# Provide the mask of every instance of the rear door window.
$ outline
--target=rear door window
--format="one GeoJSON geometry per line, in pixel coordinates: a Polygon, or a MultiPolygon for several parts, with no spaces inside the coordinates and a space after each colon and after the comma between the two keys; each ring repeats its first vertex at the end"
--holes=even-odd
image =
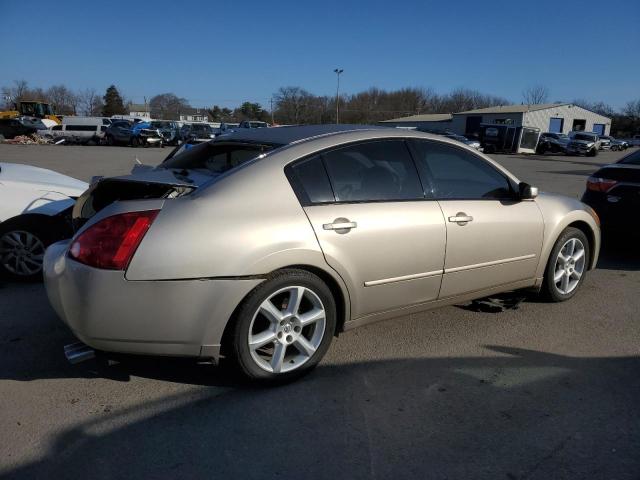
{"type": "Polygon", "coordinates": [[[398,201],[424,199],[424,193],[414,164],[404,140],[384,140],[362,143],[348,146],[325,152],[322,156],[337,202],[398,201]]]}
{"type": "Polygon", "coordinates": [[[474,154],[463,149],[438,142],[422,141],[414,141],[418,169],[424,182],[430,184],[433,196],[438,199],[500,199],[511,198],[515,195],[511,184],[505,175],[483,159],[474,154]]]}
{"type": "Polygon", "coordinates": [[[301,203],[305,205],[334,202],[335,198],[324,166],[320,156],[315,156],[296,163],[286,169],[287,175],[301,203]]]}

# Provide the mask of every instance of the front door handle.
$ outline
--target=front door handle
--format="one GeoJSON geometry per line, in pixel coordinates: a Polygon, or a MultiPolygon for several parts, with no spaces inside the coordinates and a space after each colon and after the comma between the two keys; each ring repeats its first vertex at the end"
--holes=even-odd
{"type": "Polygon", "coordinates": [[[345,218],[340,217],[335,219],[332,223],[323,224],[323,230],[333,230],[340,234],[347,233],[352,229],[357,227],[357,223],[349,220],[345,218]]]}
{"type": "Polygon", "coordinates": [[[448,217],[448,221],[453,223],[457,223],[459,225],[465,225],[469,222],[473,221],[473,217],[472,216],[468,216],[466,213],[462,212],[458,212],[455,216],[452,216],[448,217]]]}

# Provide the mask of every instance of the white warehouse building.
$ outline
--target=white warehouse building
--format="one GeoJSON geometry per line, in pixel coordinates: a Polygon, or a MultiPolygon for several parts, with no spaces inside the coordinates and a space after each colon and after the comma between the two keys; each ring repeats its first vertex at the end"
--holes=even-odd
{"type": "Polygon", "coordinates": [[[473,136],[478,135],[480,124],[504,124],[539,128],[540,132],[567,133],[574,131],[581,131],[594,132],[600,135],[610,135],[611,119],[581,107],[568,103],[558,103],[556,104],[512,105],[490,107],[462,112],[454,113],[448,128],[454,132],[462,135],[473,136]]]}
{"type": "Polygon", "coordinates": [[[610,135],[611,119],[573,104],[567,103],[556,103],[554,104],[514,105],[507,105],[490,107],[450,114],[432,114],[416,115],[377,122],[379,125],[393,127],[416,128],[431,131],[450,131],[460,135],[477,136],[480,129],[480,124],[505,124],[517,126],[537,127],[541,132],[566,133],[579,130],[597,133],[601,135],[610,135]]]}

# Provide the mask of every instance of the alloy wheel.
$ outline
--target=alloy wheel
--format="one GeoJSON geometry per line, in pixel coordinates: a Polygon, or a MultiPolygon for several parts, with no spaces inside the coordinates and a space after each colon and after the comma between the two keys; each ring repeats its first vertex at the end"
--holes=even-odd
{"type": "Polygon", "coordinates": [[[577,287],[584,272],[586,263],[585,252],[585,248],[581,240],[577,238],[570,238],[562,247],[559,251],[555,264],[554,273],[554,283],[556,288],[561,294],[566,295],[574,291],[577,287]]]}
{"type": "Polygon", "coordinates": [[[251,357],[260,368],[271,373],[282,373],[295,370],[307,362],[314,354],[322,342],[326,328],[326,315],[325,308],[317,294],[307,287],[297,286],[290,286],[278,290],[262,302],[252,318],[247,340],[251,357]]]}
{"type": "Polygon", "coordinates": [[[45,246],[39,238],[30,232],[18,230],[6,232],[0,239],[0,262],[5,269],[9,272],[16,275],[25,277],[37,274],[42,270],[42,264],[45,250],[45,246]]]}

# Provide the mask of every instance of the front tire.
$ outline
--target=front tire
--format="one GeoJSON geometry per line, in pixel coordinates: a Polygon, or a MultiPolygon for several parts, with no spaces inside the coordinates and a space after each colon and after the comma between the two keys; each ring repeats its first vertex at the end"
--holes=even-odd
{"type": "Polygon", "coordinates": [[[315,367],[327,352],[336,328],[336,306],[332,293],[325,283],[315,275],[302,270],[286,269],[275,273],[251,292],[240,305],[236,315],[229,347],[233,358],[241,373],[251,380],[265,382],[282,382],[294,379],[308,372],[315,367]]]}
{"type": "Polygon", "coordinates": [[[59,232],[49,223],[36,217],[16,218],[0,224],[0,273],[13,281],[33,282],[42,281],[42,262],[46,248],[60,237],[59,232]]]}
{"type": "Polygon", "coordinates": [[[557,240],[551,252],[547,265],[541,293],[548,300],[554,302],[566,301],[574,296],[585,279],[590,257],[590,247],[586,235],[579,229],[572,227],[568,227],[562,233],[557,240]]]}

